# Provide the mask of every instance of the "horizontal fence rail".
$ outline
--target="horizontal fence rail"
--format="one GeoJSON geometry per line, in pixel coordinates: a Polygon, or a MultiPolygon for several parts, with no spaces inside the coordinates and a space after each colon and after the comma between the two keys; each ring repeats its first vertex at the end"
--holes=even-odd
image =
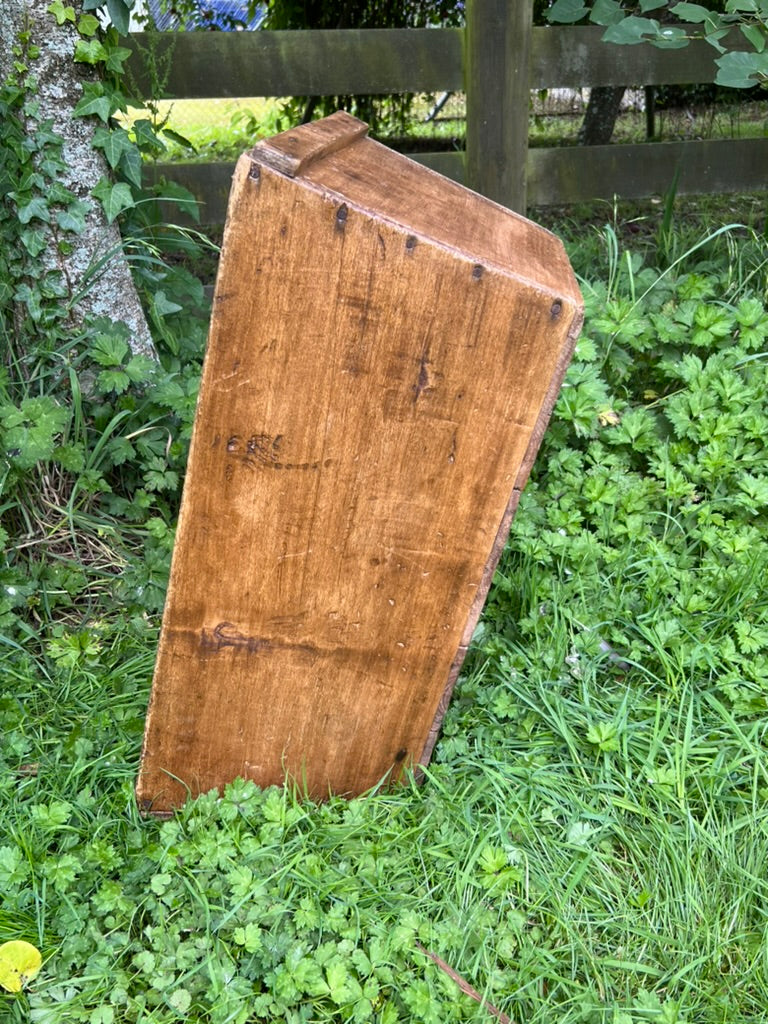
{"type": "Polygon", "coordinates": [[[531,205],[565,205],[597,198],[610,199],[615,197],[635,199],[662,194],[669,190],[679,171],[676,191],[680,194],[696,194],[742,192],[768,188],[768,138],[736,140],[730,139],[584,147],[568,147],[529,150],[527,159],[528,193],[531,205]]]}
{"type": "MultiPolygon", "coordinates": [[[[374,29],[370,30],[138,33],[133,36],[129,68],[141,88],[150,91],[146,52],[168,53],[171,65],[165,93],[172,98],[192,98],[467,91],[467,152],[421,153],[412,158],[515,209],[614,197],[638,198],[666,191],[679,168],[678,191],[690,193],[747,191],[767,187],[768,139],[693,141],[688,142],[531,149],[527,147],[528,101],[531,89],[609,85],[660,85],[715,81],[714,48],[699,40],[680,50],[659,50],[649,45],[621,46],[601,42],[602,28],[590,26],[531,27],[526,5],[500,0],[476,0],[468,6],[467,29],[374,29]]],[[[203,220],[211,224],[223,220],[232,167],[225,164],[186,164],[156,165],[151,173],[179,181],[205,203],[203,220]]]]}
{"type": "MultiPolygon", "coordinates": [[[[134,51],[128,65],[141,89],[151,89],[143,52],[156,45],[159,57],[171,49],[170,73],[166,86],[167,96],[178,98],[229,98],[248,96],[332,95],[459,91],[464,90],[463,29],[388,29],[225,32],[133,33],[131,47],[134,51]]],[[[644,85],[700,83],[714,82],[716,50],[701,40],[693,41],[683,50],[661,50],[649,45],[622,45],[601,42],[603,28],[591,26],[532,27],[528,89],[636,84],[644,85]]]]}
{"type": "MultiPolygon", "coordinates": [[[[462,29],[379,29],[375,30],[342,30],[163,33],[151,36],[137,32],[133,38],[140,49],[155,44],[161,59],[167,48],[171,48],[170,74],[165,88],[170,97],[195,99],[252,96],[334,95],[458,91],[463,89],[462,29]]],[[[151,88],[144,63],[137,53],[128,65],[141,88],[151,88]]]]}

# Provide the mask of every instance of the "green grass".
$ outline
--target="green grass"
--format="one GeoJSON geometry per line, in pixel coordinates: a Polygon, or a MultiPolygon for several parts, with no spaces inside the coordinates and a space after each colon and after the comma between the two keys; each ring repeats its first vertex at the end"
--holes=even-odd
{"type": "MultiPolygon", "coordinates": [[[[157,637],[158,613],[113,581],[42,610],[33,592],[16,609],[16,632],[3,606],[5,646],[0,704],[0,941],[20,937],[41,947],[45,963],[36,981],[21,995],[0,994],[0,1021],[42,1024],[247,1024],[251,1022],[425,1022],[513,1020],[519,1024],[758,1024],[768,1008],[768,754],[768,599],[764,587],[768,525],[768,252],[762,237],[745,229],[701,231],[669,205],[666,232],[652,209],[592,208],[589,221],[577,210],[554,224],[564,235],[586,299],[586,325],[425,780],[354,799],[312,803],[292,781],[264,792],[241,780],[191,802],[170,821],[143,820],[132,795],[157,637]]],[[[153,448],[111,468],[113,493],[102,539],[127,577],[167,565],[172,500],[143,527],[134,507],[118,505],[118,477],[158,455],[153,448]],[[121,546],[113,535],[118,507],[136,518],[121,546]]],[[[188,426],[192,397],[165,380],[136,388],[157,429],[168,401],[188,426]]],[[[93,501],[69,525],[98,537],[99,502],[93,501]]],[[[17,492],[17,503],[45,508],[28,489],[17,492]]],[[[46,478],[38,465],[28,483],[46,478]]]]}
{"type": "MultiPolygon", "coordinates": [[[[274,130],[282,101],[253,97],[193,100],[191,99],[158,101],[155,105],[155,118],[188,141],[196,152],[209,158],[219,149],[227,152],[240,151],[274,130]],[[254,138],[246,137],[246,132],[253,132],[254,138]]],[[[168,157],[189,157],[190,149],[168,139],[168,157]]],[[[130,107],[125,121],[132,123],[139,112],[130,107]]]]}
{"type": "MultiPolygon", "coordinates": [[[[157,106],[160,118],[168,118],[168,127],[190,141],[194,151],[171,142],[165,159],[191,159],[218,160],[231,159],[263,137],[291,126],[290,116],[285,112],[283,99],[252,98],[161,101],[157,106]]],[[[764,137],[768,129],[765,104],[757,102],[731,104],[691,105],[677,109],[659,110],[656,115],[656,141],[764,137]]],[[[463,148],[466,128],[465,96],[454,94],[435,119],[427,120],[435,97],[421,96],[415,98],[412,121],[406,137],[399,140],[399,144],[429,148],[430,141],[437,148],[463,148]]],[[[533,147],[574,145],[582,120],[582,114],[538,114],[531,111],[529,145],[533,147]]],[[[628,110],[618,116],[612,141],[617,144],[646,142],[645,112],[628,110]]]]}
{"type": "MultiPolygon", "coordinates": [[[[290,787],[259,795],[252,786],[231,786],[223,801],[204,796],[167,824],[138,820],[130,795],[151,659],[144,653],[121,659],[120,670],[72,678],[64,687],[18,679],[19,724],[10,731],[11,750],[30,767],[7,778],[5,789],[5,844],[0,851],[5,891],[15,895],[0,918],[0,938],[23,937],[40,945],[49,962],[28,997],[34,1020],[175,1020],[174,999],[196,1020],[446,1020],[492,1019],[420,950],[432,950],[503,1013],[524,1021],[762,1021],[767,1000],[764,931],[768,857],[764,724],[745,724],[682,678],[647,680],[650,693],[596,669],[555,682],[536,670],[536,651],[517,656],[525,671],[511,675],[487,659],[468,675],[449,719],[448,738],[460,736],[466,751],[455,757],[444,749],[422,786],[319,806],[299,802],[290,787]],[[615,725],[616,749],[600,751],[588,735],[597,722],[615,725]],[[314,1008],[303,1019],[278,1010],[290,998],[314,1008]]],[[[10,1019],[25,1020],[25,999],[5,999],[10,1019]]]]}

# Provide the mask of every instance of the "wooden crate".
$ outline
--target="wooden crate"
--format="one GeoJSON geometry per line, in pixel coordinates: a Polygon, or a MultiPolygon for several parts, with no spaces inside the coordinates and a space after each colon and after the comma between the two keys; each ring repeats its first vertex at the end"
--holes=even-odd
{"type": "Polygon", "coordinates": [[[366,138],[366,125],[342,113],[261,142],[238,162],[233,181],[208,344],[136,792],[141,809],[164,814],[191,796],[243,776],[265,787],[293,776],[310,795],[358,794],[428,758],[581,324],[581,298],[562,246],[551,233],[366,138]]]}

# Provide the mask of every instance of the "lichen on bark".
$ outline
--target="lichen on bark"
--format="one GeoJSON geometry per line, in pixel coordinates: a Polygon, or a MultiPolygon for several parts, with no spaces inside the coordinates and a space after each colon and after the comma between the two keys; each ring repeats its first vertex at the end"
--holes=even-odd
{"type": "MultiPolygon", "coordinates": [[[[90,192],[109,171],[103,156],[92,147],[93,129],[90,118],[73,117],[73,111],[82,95],[82,82],[88,79],[90,68],[73,60],[78,35],[75,25],[66,20],[61,26],[47,10],[51,0],[0,0],[0,77],[4,80],[13,69],[13,50],[22,32],[30,31],[31,42],[40,49],[34,64],[36,114],[31,110],[25,115],[29,120],[48,121],[63,143],[62,153],[65,166],[61,181],[86,207],[84,231],[69,236],[66,251],[62,252],[52,229],[48,229],[49,243],[40,255],[43,270],[58,270],[66,282],[69,295],[73,298],[72,313],[77,321],[97,316],[125,323],[130,331],[129,343],[133,352],[156,359],[156,350],[132,277],[117,223],[109,224],[99,203],[90,192]]],[[[79,4],[75,1],[71,4],[77,11],[79,4]]]]}

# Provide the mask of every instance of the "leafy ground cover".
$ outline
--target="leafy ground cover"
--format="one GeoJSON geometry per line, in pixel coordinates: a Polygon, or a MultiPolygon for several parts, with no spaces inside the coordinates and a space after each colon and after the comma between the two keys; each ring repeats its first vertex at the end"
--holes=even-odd
{"type": "Polygon", "coordinates": [[[44,963],[36,979],[20,994],[0,993],[0,1021],[111,1024],[465,1021],[709,1024],[764,1021],[768,999],[768,598],[765,591],[768,490],[768,250],[755,232],[734,227],[695,243],[668,218],[635,235],[613,223],[586,232],[579,217],[560,221],[588,306],[585,327],[427,778],[348,802],[310,803],[290,784],[262,792],[244,781],[198,799],[164,824],[138,816],[132,794],[205,324],[187,310],[200,297],[187,275],[151,267],[162,367],[133,362],[121,337],[106,325],[64,345],[63,325],[24,351],[10,343],[0,389],[3,561],[0,579],[0,641],[4,649],[0,703],[0,942],[20,938],[41,948],[44,963]]]}

